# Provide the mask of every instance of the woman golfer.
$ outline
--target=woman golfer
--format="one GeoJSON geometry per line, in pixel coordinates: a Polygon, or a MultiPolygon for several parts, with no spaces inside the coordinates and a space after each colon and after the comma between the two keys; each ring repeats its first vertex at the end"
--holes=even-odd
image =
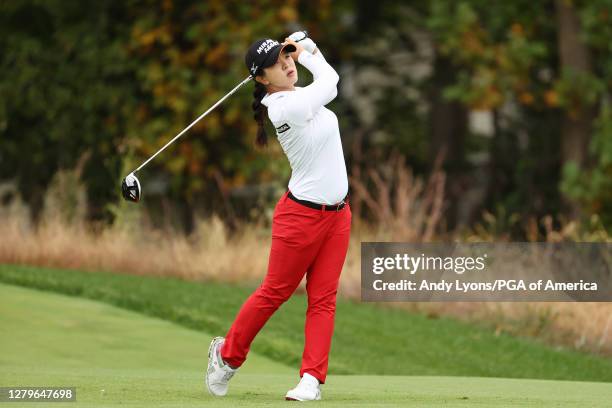
{"type": "Polygon", "coordinates": [[[295,32],[282,43],[269,39],[256,41],[250,47],[245,57],[246,66],[256,81],[253,107],[258,125],[257,144],[266,144],[267,138],[264,126],[265,112],[276,129],[276,134],[292,168],[288,189],[276,204],[273,216],[271,248],[267,273],[261,285],[244,303],[225,337],[216,337],[211,341],[206,382],[210,394],[221,396],[227,394],[228,382],[246,359],[251,343],[270,317],[293,293],[305,275],[308,300],[305,323],[305,344],[299,374],[301,378],[296,387],[287,392],[286,399],[303,401],[322,399],[319,385],[325,383],[334,324],[336,297],[339,278],[347,253],[351,223],[351,211],[347,200],[348,182],[337,118],[325,105],[336,97],[339,76],[304,32],[295,32]],[[313,82],[305,87],[294,87],[298,78],[295,60],[313,73],[313,82]]]}

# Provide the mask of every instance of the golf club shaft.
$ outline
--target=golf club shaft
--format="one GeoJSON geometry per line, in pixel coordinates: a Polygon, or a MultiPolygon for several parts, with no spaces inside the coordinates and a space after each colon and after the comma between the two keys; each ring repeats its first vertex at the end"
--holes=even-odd
{"type": "Polygon", "coordinates": [[[203,118],[209,113],[213,110],[226,99],[234,93],[242,86],[253,78],[249,75],[247,78],[242,81],[235,87],[223,97],[212,106],[205,112],[196,119],[183,130],[167,143],[152,156],[143,163],[136,169],[131,173],[136,173],[152,160],[170,145],[187,131],[194,125],[203,118]]]}

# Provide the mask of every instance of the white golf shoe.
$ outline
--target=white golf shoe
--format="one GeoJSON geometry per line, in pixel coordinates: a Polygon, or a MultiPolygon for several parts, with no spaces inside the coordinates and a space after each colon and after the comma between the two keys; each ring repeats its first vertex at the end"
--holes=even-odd
{"type": "Polygon", "coordinates": [[[234,369],[224,362],[221,356],[221,348],[224,341],[224,337],[215,337],[211,342],[208,353],[208,368],[205,376],[207,388],[210,394],[217,396],[225,396],[227,393],[229,380],[234,376],[238,368],[234,369]]]}
{"type": "Polygon", "coordinates": [[[296,387],[288,391],[285,397],[286,400],[304,401],[317,400],[321,400],[321,393],[319,381],[315,377],[308,373],[304,373],[300,381],[296,387]]]}

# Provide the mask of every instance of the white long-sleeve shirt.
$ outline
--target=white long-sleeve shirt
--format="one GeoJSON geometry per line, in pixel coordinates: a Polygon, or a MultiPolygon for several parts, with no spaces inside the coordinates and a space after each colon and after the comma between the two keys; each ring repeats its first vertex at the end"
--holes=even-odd
{"type": "Polygon", "coordinates": [[[333,112],[324,106],[336,97],[339,77],[335,70],[328,64],[319,50],[315,56],[304,49],[299,55],[298,62],[309,70],[313,76],[313,82],[305,87],[295,87],[295,91],[281,91],[265,95],[261,103],[268,107],[268,116],[276,129],[277,137],[289,161],[292,171],[288,188],[297,198],[323,204],[335,204],[340,202],[348,193],[348,181],[337,117],[333,112]]]}

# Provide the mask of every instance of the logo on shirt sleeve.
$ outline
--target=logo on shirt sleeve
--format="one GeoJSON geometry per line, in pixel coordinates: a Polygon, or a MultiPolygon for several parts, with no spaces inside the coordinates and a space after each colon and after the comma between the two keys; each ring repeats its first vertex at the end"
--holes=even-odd
{"type": "Polygon", "coordinates": [[[276,128],[277,133],[280,134],[284,133],[285,132],[290,129],[290,126],[286,123],[276,128]]]}

